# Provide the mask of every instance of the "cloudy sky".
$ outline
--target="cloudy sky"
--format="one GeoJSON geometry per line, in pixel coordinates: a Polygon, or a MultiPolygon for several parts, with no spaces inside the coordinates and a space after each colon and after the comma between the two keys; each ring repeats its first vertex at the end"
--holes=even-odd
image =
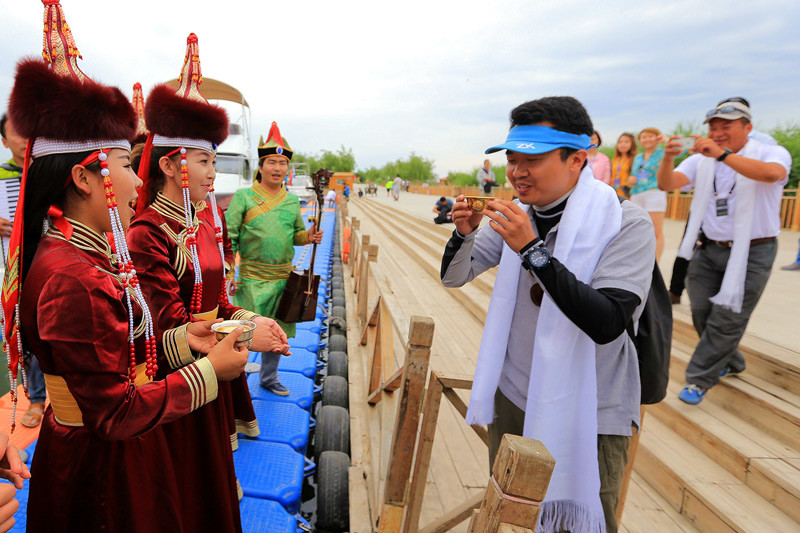
{"type": "MultiPolygon", "coordinates": [[[[750,99],[759,129],[800,123],[800,4],[797,0],[549,1],[405,0],[401,2],[299,0],[284,2],[233,0],[213,2],[151,1],[61,0],[83,59],[80,67],[93,79],[120,86],[129,96],[137,80],[148,90],[156,83],[177,77],[184,57],[187,34],[198,34],[203,74],[240,88],[252,107],[254,143],[275,119],[295,151],[308,152],[351,146],[360,169],[406,156],[412,151],[435,160],[437,173],[470,169],[481,163],[483,149],[505,138],[509,109],[527,100],[550,95],[573,95],[583,102],[607,145],[621,132],[655,126],[669,133],[678,122],[697,121],[720,99],[738,94],[750,99]]],[[[43,5],[38,0],[1,0],[3,27],[0,37],[0,98],[7,103],[18,58],[41,53],[43,5]]],[[[493,155],[493,162],[500,165],[504,155],[493,155]]]]}

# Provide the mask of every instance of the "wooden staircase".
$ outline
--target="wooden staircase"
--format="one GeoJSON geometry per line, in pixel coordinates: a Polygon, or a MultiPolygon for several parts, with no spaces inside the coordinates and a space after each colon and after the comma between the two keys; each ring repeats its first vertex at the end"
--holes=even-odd
{"type": "MultiPolygon", "coordinates": [[[[800,353],[748,334],[740,345],[748,366],[742,375],[723,378],[696,407],[685,404],[676,397],[685,383],[684,372],[698,339],[686,308],[674,306],[675,317],[669,391],[664,402],[647,408],[635,463],[633,480],[622,519],[620,531],[654,533],[677,531],[800,533],[800,353]]],[[[394,250],[382,250],[383,258],[392,253],[393,260],[410,259],[438,280],[442,249],[452,231],[452,227],[433,226],[430,221],[381,204],[376,201],[361,199],[351,203],[364,221],[365,235],[371,232],[391,234],[394,250]]],[[[461,305],[478,320],[483,321],[495,279],[494,269],[461,289],[443,289],[455,293],[461,305]]]]}
{"type": "Polygon", "coordinates": [[[691,521],[700,531],[719,532],[800,532],[800,395],[800,354],[749,335],[743,339],[741,347],[748,365],[745,372],[737,376],[724,378],[708,392],[701,404],[693,407],[678,400],[677,395],[685,383],[684,372],[698,339],[686,312],[676,307],[669,395],[664,401],[647,409],[635,469],[673,508],[691,521]]]}

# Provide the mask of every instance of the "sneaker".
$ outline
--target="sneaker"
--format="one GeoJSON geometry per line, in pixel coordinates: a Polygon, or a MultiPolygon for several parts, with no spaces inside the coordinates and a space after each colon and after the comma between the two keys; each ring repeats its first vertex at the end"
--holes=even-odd
{"type": "Polygon", "coordinates": [[[289,389],[284,386],[280,383],[275,383],[265,388],[271,392],[279,396],[288,396],[290,393],[289,389]]]}
{"type": "Polygon", "coordinates": [[[707,392],[707,388],[706,391],[694,384],[689,384],[680,392],[678,396],[680,400],[688,404],[692,405],[696,405],[700,403],[707,392]]]}
{"type": "Polygon", "coordinates": [[[249,374],[256,373],[260,372],[261,365],[262,364],[253,362],[249,362],[245,364],[244,370],[245,374],[249,374]]]}
{"type": "Polygon", "coordinates": [[[738,371],[729,366],[727,366],[724,370],[720,372],[720,378],[727,376],[732,377],[740,374],[744,371],[742,370],[738,371]]]}
{"type": "Polygon", "coordinates": [[[800,270],[800,262],[795,262],[788,265],[781,267],[781,270],[790,271],[796,271],[800,270]]]}

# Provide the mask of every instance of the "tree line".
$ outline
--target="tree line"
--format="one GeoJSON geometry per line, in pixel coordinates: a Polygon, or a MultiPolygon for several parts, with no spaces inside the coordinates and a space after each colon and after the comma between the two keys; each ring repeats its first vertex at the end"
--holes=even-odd
{"type": "MultiPolygon", "coordinates": [[[[295,153],[293,159],[298,162],[308,163],[312,172],[322,167],[341,172],[356,172],[361,182],[382,183],[398,175],[403,179],[413,182],[438,182],[438,178],[446,176],[437,176],[434,172],[435,161],[412,152],[409,156],[388,162],[382,166],[373,166],[356,170],[356,159],[352,148],[342,146],[335,151],[325,149],[316,154],[295,153]]],[[[788,149],[793,159],[787,188],[796,189],[800,180],[800,124],[774,128],[768,131],[780,144],[788,149]]],[[[448,171],[446,175],[449,184],[461,186],[478,185],[477,176],[480,164],[469,171],[448,171]]],[[[678,123],[671,134],[686,136],[692,134],[704,135],[707,131],[700,123],[678,123]]],[[[506,172],[505,165],[492,166],[498,186],[506,182],[506,172]]],[[[606,139],[606,144],[598,149],[610,157],[614,155],[615,139],[606,139]]],[[[685,154],[678,162],[687,156],[685,154]]]]}

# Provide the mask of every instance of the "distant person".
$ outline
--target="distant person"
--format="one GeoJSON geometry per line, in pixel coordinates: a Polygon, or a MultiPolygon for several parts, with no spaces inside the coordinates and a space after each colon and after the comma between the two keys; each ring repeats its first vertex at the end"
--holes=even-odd
{"type": "Polygon", "coordinates": [[[343,192],[343,194],[345,201],[349,201],[350,190],[350,186],[349,185],[345,185],[343,192]]]}
{"type": "Polygon", "coordinates": [[[656,260],[660,260],[664,245],[663,227],[667,203],[666,191],[660,190],[656,174],[664,154],[664,149],[657,146],[665,139],[658,128],[648,127],[639,132],[638,140],[645,152],[635,155],[629,180],[632,184],[630,200],[647,211],[652,219],[656,238],[656,260]]]}
{"type": "Polygon", "coordinates": [[[611,161],[611,181],[610,183],[620,197],[630,198],[631,186],[629,180],[633,161],[638,151],[635,137],[630,133],[622,133],[618,139],[615,149],[615,154],[611,161]]]}
{"type": "Polygon", "coordinates": [[[392,196],[396,202],[398,201],[403,182],[399,175],[393,180],[391,190],[392,196]]]}
{"type": "Polygon", "coordinates": [[[328,208],[335,208],[336,206],[337,193],[334,189],[330,189],[326,194],[325,199],[326,204],[328,208]]]}
{"type": "Polygon", "coordinates": [[[708,125],[708,139],[695,135],[694,153],[673,170],[674,159],[683,151],[677,136],[671,137],[658,170],[658,183],[663,192],[694,185],[694,196],[686,231],[678,253],[683,259],[691,259],[686,277],[694,326],[700,338],[685,372],[687,386],[679,393],[679,400],[692,405],[698,404],[722,376],[737,374],[745,370],[745,360],[738,347],[752,313],[762,294],[770,274],[777,250],[777,236],[780,230],[780,210],[783,188],[787,182],[793,158],[785,148],[747,138],[752,129],[750,108],[745,99],[737,98],[722,102],[706,114],[704,123],[708,125]]]}
{"type": "Polygon", "coordinates": [[[490,165],[490,159],[485,159],[483,166],[479,170],[477,174],[477,179],[483,190],[486,195],[491,195],[492,188],[496,183],[495,175],[490,165]]]}
{"type": "Polygon", "coordinates": [[[433,212],[438,214],[434,219],[435,224],[440,224],[452,222],[452,217],[453,201],[443,196],[434,204],[433,212]]]}
{"type": "MultiPolygon", "coordinates": [[[[0,165],[0,236],[2,236],[3,256],[3,264],[7,266],[8,249],[12,226],[19,196],[22,168],[24,164],[25,152],[28,140],[18,134],[6,113],[0,119],[0,134],[2,138],[2,144],[11,151],[12,157],[7,162],[0,165]]],[[[20,421],[23,426],[32,428],[39,425],[43,417],[47,395],[44,376],[34,355],[30,354],[23,359],[26,372],[30,405],[20,421]]]]}
{"type": "Polygon", "coordinates": [[[794,262],[787,265],[781,267],[781,270],[792,271],[800,271],[800,251],[799,249],[797,257],[794,262]]]}
{"type": "Polygon", "coordinates": [[[602,140],[599,132],[595,131],[591,137],[592,143],[595,147],[590,149],[588,152],[588,164],[590,167],[595,178],[607,184],[610,184],[611,170],[611,164],[608,156],[598,150],[602,143],[602,140]]]}
{"type": "Polygon", "coordinates": [[[385,185],[387,194],[387,198],[388,197],[392,194],[392,190],[394,185],[394,181],[391,179],[387,180],[387,181],[385,185]]]}
{"type": "MultiPolygon", "coordinates": [[[[685,280],[688,270],[690,260],[679,256],[676,256],[673,266],[670,283],[669,292],[672,304],[679,304],[683,293],[685,289],[685,280]]],[[[778,145],[777,139],[768,134],[754,129],[746,136],[750,139],[755,139],[763,144],[772,145],[778,145]]],[[[745,98],[739,97],[731,97],[717,102],[718,107],[726,102],[739,102],[749,107],[749,103],[745,98]]],[[[780,268],[783,270],[800,270],[800,262],[797,262],[796,268],[792,268],[794,263],[780,268]]],[[[800,260],[800,251],[798,254],[798,260],[800,260]]]]}

